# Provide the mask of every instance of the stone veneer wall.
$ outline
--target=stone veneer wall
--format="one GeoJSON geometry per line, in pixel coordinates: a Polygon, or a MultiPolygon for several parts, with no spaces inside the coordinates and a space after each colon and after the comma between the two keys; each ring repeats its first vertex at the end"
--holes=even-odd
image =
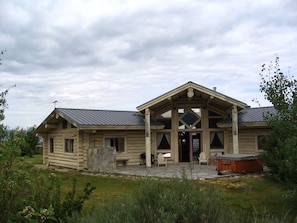
{"type": "Polygon", "coordinates": [[[108,172],[116,169],[116,148],[114,147],[104,147],[102,148],[89,148],[88,151],[88,170],[92,172],[108,172]]]}

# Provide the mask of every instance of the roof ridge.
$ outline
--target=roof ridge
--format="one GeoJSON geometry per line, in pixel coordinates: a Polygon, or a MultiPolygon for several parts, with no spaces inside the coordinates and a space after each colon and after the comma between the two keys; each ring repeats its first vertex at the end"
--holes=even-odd
{"type": "Polygon", "coordinates": [[[59,107],[55,108],[55,109],[60,110],[78,110],[93,111],[99,111],[114,112],[130,112],[139,113],[139,112],[135,110],[136,111],[129,110],[131,111],[125,110],[118,110],[112,109],[114,110],[102,109],[96,109],[80,108],[57,108],[59,107]]]}
{"type": "Polygon", "coordinates": [[[265,106],[261,107],[248,107],[244,109],[257,109],[270,108],[274,108],[274,106],[265,106]]]}

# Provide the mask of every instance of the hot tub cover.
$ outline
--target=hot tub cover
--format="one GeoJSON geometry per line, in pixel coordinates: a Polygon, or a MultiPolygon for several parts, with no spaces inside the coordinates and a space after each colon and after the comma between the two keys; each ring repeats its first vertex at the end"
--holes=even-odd
{"type": "Polygon", "coordinates": [[[251,154],[225,154],[223,155],[218,155],[217,154],[216,159],[223,160],[254,160],[259,158],[255,155],[251,154]]]}

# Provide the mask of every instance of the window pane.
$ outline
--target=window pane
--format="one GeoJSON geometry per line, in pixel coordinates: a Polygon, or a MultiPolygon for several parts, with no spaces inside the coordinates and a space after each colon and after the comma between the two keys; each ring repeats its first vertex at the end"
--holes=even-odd
{"type": "Polygon", "coordinates": [[[67,129],[67,120],[63,120],[62,124],[62,128],[65,129],[67,129]]]}
{"type": "Polygon", "coordinates": [[[54,139],[52,138],[50,138],[50,153],[53,153],[54,151],[54,139]]]}
{"type": "Polygon", "coordinates": [[[116,149],[117,147],[117,152],[124,152],[124,138],[117,138],[117,146],[116,149]]]}
{"type": "Polygon", "coordinates": [[[105,146],[112,146],[112,139],[106,138],[105,141],[105,146]]]}
{"type": "Polygon", "coordinates": [[[193,109],[188,109],[185,113],[181,114],[180,112],[179,117],[180,124],[179,125],[179,129],[183,129],[187,128],[192,129],[201,128],[201,119],[200,114],[201,116],[201,110],[198,108],[191,108],[193,109]]]}
{"type": "Polygon", "coordinates": [[[217,122],[218,122],[223,119],[221,118],[209,118],[209,128],[217,128],[217,122]]]}
{"type": "Polygon", "coordinates": [[[224,147],[224,133],[222,132],[210,132],[210,149],[223,149],[224,147]]]}
{"type": "Polygon", "coordinates": [[[214,112],[209,110],[208,115],[211,116],[222,116],[214,112]]]}
{"type": "Polygon", "coordinates": [[[74,151],[74,139],[65,139],[65,152],[69,152],[73,153],[74,151]]]}
{"type": "Polygon", "coordinates": [[[257,147],[258,145],[257,149],[259,150],[263,150],[264,149],[265,141],[265,135],[258,135],[257,138],[257,147]]]}
{"type": "Polygon", "coordinates": [[[105,141],[105,146],[108,146],[115,147],[117,152],[124,152],[125,150],[125,142],[124,137],[119,137],[121,138],[106,138],[105,141]]]}
{"type": "Polygon", "coordinates": [[[157,136],[157,144],[158,142],[157,149],[160,150],[169,150],[171,149],[170,142],[170,134],[168,133],[158,133],[157,136]]]}
{"type": "Polygon", "coordinates": [[[157,119],[157,121],[164,125],[164,129],[171,129],[171,119],[166,119],[168,118],[164,119],[166,118],[162,119],[164,118],[160,119],[157,119]]]}
{"type": "Polygon", "coordinates": [[[190,112],[189,112],[185,114],[181,119],[183,122],[190,126],[191,126],[200,119],[198,118],[200,117],[198,117],[194,114],[190,112]]]}

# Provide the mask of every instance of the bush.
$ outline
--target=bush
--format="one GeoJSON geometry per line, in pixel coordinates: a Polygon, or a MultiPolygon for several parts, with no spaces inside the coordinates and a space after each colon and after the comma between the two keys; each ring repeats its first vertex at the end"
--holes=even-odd
{"type": "Polygon", "coordinates": [[[93,211],[90,215],[78,220],[76,216],[68,218],[68,222],[79,223],[144,223],[223,223],[230,223],[235,222],[248,223],[252,222],[257,223],[297,222],[295,219],[289,219],[286,215],[281,219],[268,213],[260,214],[255,210],[247,215],[246,212],[236,213],[230,209],[228,205],[222,197],[217,189],[212,186],[201,185],[200,181],[195,181],[184,179],[172,179],[162,180],[148,179],[139,186],[138,190],[128,197],[114,199],[105,201],[105,205],[93,211]]]}
{"type": "Polygon", "coordinates": [[[82,219],[81,222],[111,222],[115,223],[120,222],[134,223],[145,222],[160,222],[164,223],[181,222],[193,223],[200,222],[229,222],[235,219],[235,215],[231,212],[226,212],[226,210],[220,195],[212,186],[204,187],[200,186],[199,182],[195,181],[175,179],[166,181],[152,180],[148,179],[145,183],[141,184],[138,190],[129,198],[124,198],[111,201],[107,201],[105,206],[96,210],[93,214],[82,219]]]}
{"type": "Polygon", "coordinates": [[[62,198],[60,186],[61,184],[59,178],[53,173],[50,174],[41,172],[41,171],[26,164],[20,154],[20,141],[17,134],[13,134],[16,132],[10,132],[10,136],[7,141],[0,146],[1,151],[0,162],[0,222],[31,222],[31,220],[37,220],[34,222],[65,222],[67,218],[75,213],[80,214],[85,200],[87,200],[92,192],[96,188],[92,187],[87,183],[83,192],[81,193],[77,193],[76,186],[76,182],[74,179],[72,189],[63,200],[62,198]]]}

